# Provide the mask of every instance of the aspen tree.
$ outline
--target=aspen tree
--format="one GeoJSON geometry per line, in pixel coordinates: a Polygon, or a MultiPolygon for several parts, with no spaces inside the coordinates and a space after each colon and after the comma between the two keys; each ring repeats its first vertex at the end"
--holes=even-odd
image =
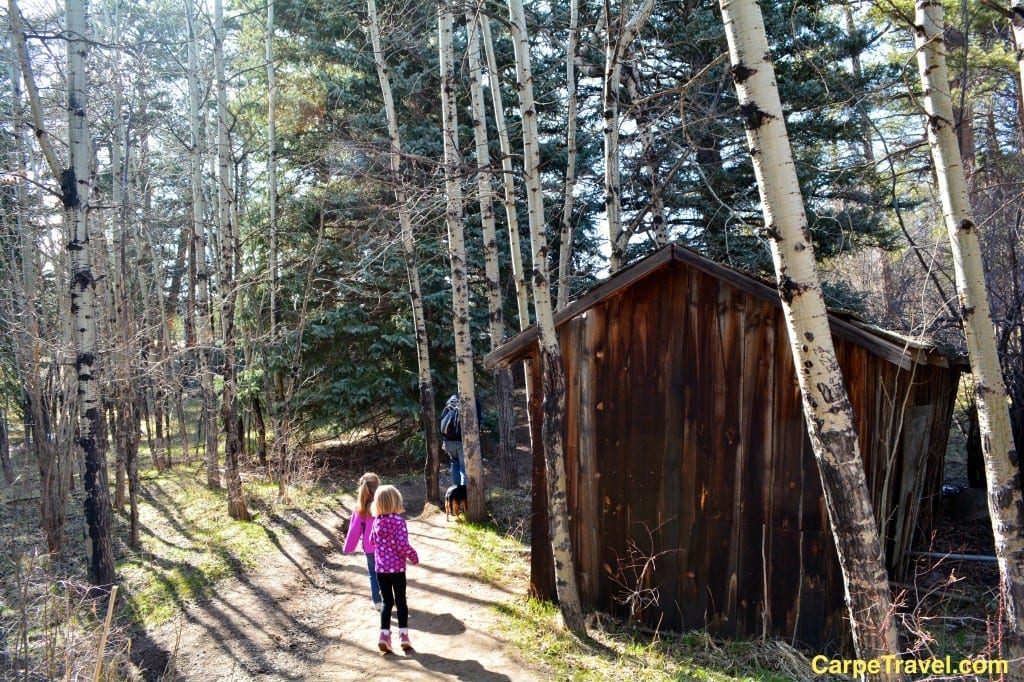
{"type": "Polygon", "coordinates": [[[444,167],[446,202],[446,217],[451,265],[453,314],[458,390],[467,486],[469,490],[468,515],[475,522],[484,518],[478,420],[475,391],[473,354],[469,315],[469,293],[464,232],[464,214],[461,184],[461,163],[459,151],[453,39],[454,21],[451,9],[441,2],[438,16],[439,60],[441,72],[442,131],[444,150],[444,167]],[[474,487],[479,494],[473,495],[474,487]]]}
{"type": "MultiPolygon", "coordinates": [[[[501,161],[502,203],[505,209],[513,283],[515,287],[518,319],[520,331],[530,327],[529,294],[521,250],[521,241],[512,162],[513,157],[504,110],[504,106],[489,19],[485,13],[481,12],[479,18],[488,72],[494,121],[501,151],[501,161]]],[[[503,462],[503,483],[509,488],[518,484],[518,475],[514,458],[503,462]]],[[[523,362],[525,395],[532,395],[532,373],[528,362],[523,362]]],[[[528,421],[531,410],[526,410],[528,421]]],[[[501,433],[503,440],[506,435],[501,433]]]]}
{"type": "MultiPolygon", "coordinates": [[[[81,0],[69,0],[65,3],[67,71],[68,167],[62,167],[44,126],[38,91],[32,73],[21,23],[21,14],[15,0],[8,0],[9,18],[22,75],[26,86],[37,142],[54,178],[59,184],[70,264],[70,308],[67,312],[75,354],[74,365],[77,378],[77,395],[69,403],[77,406],[77,442],[83,454],[84,513],[87,530],[85,541],[88,580],[95,586],[109,586],[116,581],[110,527],[110,502],[106,456],[107,441],[106,418],[100,383],[97,299],[89,218],[92,187],[92,150],[86,110],[87,98],[85,60],[88,48],[85,8],[81,0]]],[[[64,524],[64,497],[70,483],[71,463],[53,457],[51,452],[40,459],[43,488],[42,512],[51,551],[60,551],[60,540],[49,536],[64,524]]],[[[52,428],[55,445],[64,442],[71,432],[70,423],[51,424],[43,406],[33,405],[36,435],[49,439],[52,428]]]]}
{"type": "MultiPolygon", "coordinates": [[[[27,399],[27,420],[31,424],[26,433],[26,443],[34,452],[40,475],[40,515],[48,551],[55,556],[61,555],[67,515],[67,494],[72,472],[71,443],[55,437],[56,431],[47,416],[46,405],[51,399],[44,387],[44,363],[56,367],[67,364],[58,357],[50,357],[43,340],[52,335],[44,318],[39,313],[39,280],[41,268],[39,261],[38,237],[25,215],[27,200],[24,183],[20,181],[15,185],[16,209],[14,219],[18,238],[21,278],[11,280],[13,297],[20,302],[22,324],[14,326],[13,347],[22,376],[21,383],[27,399]]],[[[8,2],[11,39],[18,59],[10,65],[12,97],[16,119],[14,127],[16,159],[12,169],[22,177],[27,177],[27,162],[28,146],[21,133],[22,125],[32,128],[41,151],[56,181],[61,177],[61,166],[44,125],[40,98],[31,67],[19,9],[14,0],[8,2]],[[22,92],[18,82],[23,79],[32,121],[24,121],[22,92]]],[[[61,343],[53,352],[57,356],[64,351],[61,343]]],[[[59,386],[66,380],[61,372],[59,386]]]]}
{"type": "MultiPolygon", "coordinates": [[[[478,199],[483,239],[490,342],[492,351],[504,342],[504,317],[500,283],[499,258],[494,210],[494,192],[487,131],[480,44],[480,32],[476,16],[471,11],[467,15],[467,58],[470,76],[470,89],[477,172],[478,199]]],[[[499,423],[498,454],[507,482],[511,484],[508,468],[514,465],[514,417],[512,376],[509,368],[496,368],[494,372],[495,388],[499,423]]],[[[477,502],[483,507],[483,489],[476,492],[482,498],[477,502]]]]}
{"type": "Polygon", "coordinates": [[[610,3],[604,3],[604,22],[606,27],[605,58],[602,97],[602,108],[604,120],[605,208],[608,227],[610,250],[609,270],[614,273],[622,267],[631,232],[623,230],[621,206],[621,186],[619,162],[619,112],[621,77],[625,56],[631,44],[651,15],[655,0],[642,0],[631,17],[625,19],[627,8],[623,6],[618,17],[612,15],[610,3]]]}
{"type": "Polygon", "coordinates": [[[574,237],[572,219],[576,181],[578,106],[578,86],[575,67],[579,37],[579,0],[570,0],[570,18],[566,43],[566,86],[567,90],[566,107],[566,166],[563,202],[559,234],[559,250],[558,285],[555,310],[560,310],[568,306],[571,288],[572,242],[574,237]]]}
{"type": "Polygon", "coordinates": [[[214,375],[212,364],[213,335],[210,308],[210,272],[207,260],[206,198],[203,177],[203,157],[205,117],[202,113],[198,55],[199,45],[194,0],[185,0],[189,35],[188,52],[188,78],[191,143],[190,155],[192,204],[192,266],[195,270],[196,283],[195,302],[195,321],[198,332],[197,357],[199,362],[202,403],[201,422],[205,437],[205,456],[207,486],[221,487],[218,459],[218,435],[215,410],[214,375]]]}
{"type": "MultiPolygon", "coordinates": [[[[133,266],[128,262],[130,252],[135,253],[132,235],[128,225],[127,151],[128,145],[128,129],[124,117],[117,116],[110,142],[113,216],[113,268],[107,272],[105,291],[111,299],[107,303],[111,325],[107,333],[118,345],[110,352],[114,362],[112,372],[114,378],[111,405],[114,415],[112,420],[118,465],[116,473],[114,507],[121,510],[125,503],[125,485],[129,507],[129,547],[136,550],[139,545],[139,511],[138,507],[139,485],[138,463],[141,411],[139,404],[139,395],[142,379],[139,363],[142,351],[138,347],[137,316],[132,295],[133,266]]],[[[120,65],[115,65],[114,90],[114,110],[125,110],[120,79],[120,65]]],[[[107,23],[113,25],[116,19],[108,17],[107,23]]]]}
{"type": "Polygon", "coordinates": [[[532,251],[534,310],[538,330],[542,376],[542,436],[547,475],[550,530],[557,596],[562,617],[566,626],[579,636],[586,632],[576,579],[567,505],[563,426],[565,409],[565,383],[564,366],[555,328],[547,262],[549,248],[546,240],[540,162],[537,110],[534,99],[532,69],[526,20],[522,0],[508,0],[509,20],[514,46],[519,99],[522,120],[524,169],[532,251]]]}
{"type": "Polygon", "coordinates": [[[506,214],[513,280],[515,287],[520,330],[524,330],[530,326],[529,302],[529,292],[520,245],[521,241],[519,222],[514,183],[515,174],[512,162],[513,155],[504,112],[504,105],[499,80],[499,71],[496,60],[489,20],[482,12],[479,16],[490,84],[493,117],[501,151],[501,179],[503,191],[502,201],[506,214]]]}
{"type": "Polygon", "coordinates": [[[430,366],[429,345],[421,284],[415,250],[415,238],[410,207],[410,199],[403,180],[401,155],[402,147],[397,115],[391,86],[388,66],[384,55],[375,0],[367,0],[368,14],[368,29],[374,54],[374,61],[381,87],[390,140],[390,168],[400,222],[402,248],[409,282],[410,301],[416,342],[419,387],[422,421],[425,437],[426,454],[424,476],[428,500],[435,503],[440,501],[439,476],[439,452],[441,448],[439,435],[434,425],[437,421],[433,383],[430,366]]]}
{"type": "Polygon", "coordinates": [[[268,353],[280,353],[279,306],[278,298],[280,281],[279,266],[279,234],[278,215],[279,193],[277,172],[278,168],[277,135],[277,109],[278,93],[274,52],[275,20],[275,0],[268,0],[267,8],[265,44],[265,55],[267,74],[267,133],[268,217],[269,241],[268,252],[269,274],[269,352],[264,350],[265,370],[265,391],[274,398],[266,400],[271,423],[272,441],[271,458],[277,470],[279,500],[289,500],[288,486],[291,466],[289,452],[290,415],[283,409],[285,392],[283,371],[272,366],[268,353]]]}
{"type": "Polygon", "coordinates": [[[85,59],[88,47],[85,10],[82,0],[66,0],[66,16],[68,75],[69,167],[60,174],[61,192],[68,232],[67,248],[71,263],[71,308],[79,400],[78,442],[84,454],[84,504],[87,527],[86,550],[89,580],[93,585],[106,586],[116,582],[110,531],[110,505],[106,459],[107,439],[105,411],[99,383],[100,366],[97,332],[96,280],[93,271],[89,227],[89,217],[92,186],[92,147],[87,120],[85,59]]]}
{"type": "Polygon", "coordinates": [[[803,410],[819,472],[843,578],[854,643],[859,658],[868,659],[898,652],[898,643],[882,549],[855,430],[851,404],[836,357],[800,189],[793,160],[761,11],[755,0],[720,0],[734,79],[764,213],[765,235],[769,240],[794,363],[803,400],[803,410]]]}
{"type": "Polygon", "coordinates": [[[656,246],[660,247],[668,243],[668,237],[665,206],[662,190],[663,180],[659,174],[654,117],[649,102],[645,100],[640,89],[641,75],[633,63],[626,71],[625,86],[630,95],[632,112],[631,116],[635,122],[640,146],[639,155],[642,161],[642,168],[647,179],[650,197],[647,209],[638,212],[624,231],[630,235],[637,232],[646,214],[650,213],[653,239],[656,246]]]}
{"type": "Polygon", "coordinates": [[[1024,530],[1021,518],[1021,492],[1018,482],[1017,458],[1010,423],[1007,395],[1000,366],[994,329],[985,287],[985,276],[978,233],[970,202],[956,134],[953,128],[953,109],[944,49],[944,17],[941,3],[922,0],[917,3],[914,31],[918,65],[923,89],[928,138],[953,260],[961,317],[970,359],[986,475],[989,508],[1000,575],[1000,590],[1005,618],[1011,632],[1011,644],[1014,655],[1020,655],[1024,612],[1024,530]]]}
{"type": "Polygon", "coordinates": [[[240,264],[237,252],[237,215],[234,209],[233,160],[231,150],[229,130],[230,124],[227,105],[227,80],[224,59],[224,45],[225,29],[222,0],[214,0],[214,62],[216,78],[217,132],[218,223],[220,230],[219,289],[221,320],[221,334],[224,358],[222,407],[221,411],[225,435],[225,476],[227,480],[227,496],[229,517],[238,520],[250,520],[240,478],[239,468],[242,451],[242,440],[239,422],[236,346],[234,326],[240,264]]]}

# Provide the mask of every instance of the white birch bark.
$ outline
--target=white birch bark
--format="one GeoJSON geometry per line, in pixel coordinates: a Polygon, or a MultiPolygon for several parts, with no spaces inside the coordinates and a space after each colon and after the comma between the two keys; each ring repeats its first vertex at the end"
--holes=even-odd
{"type": "MultiPolygon", "coordinates": [[[[498,244],[494,210],[494,189],[486,121],[486,112],[481,59],[480,31],[476,14],[470,10],[467,14],[467,58],[470,76],[470,89],[477,170],[478,203],[480,212],[485,264],[485,274],[488,310],[488,328],[492,350],[498,348],[506,338],[500,280],[498,244]]],[[[513,385],[509,368],[496,368],[494,372],[495,388],[499,426],[499,436],[497,440],[497,455],[502,467],[504,482],[510,487],[515,484],[516,474],[515,467],[513,385]]],[[[485,502],[483,489],[477,491],[469,490],[469,496],[480,495],[478,502],[482,509],[485,502]]]]}
{"type": "Polygon", "coordinates": [[[803,400],[803,409],[818,467],[843,576],[854,642],[859,657],[866,660],[899,651],[883,554],[855,429],[851,405],[836,357],[801,194],[790,147],[761,11],[754,0],[720,0],[733,74],[764,213],[766,235],[770,241],[791,348],[803,400]]]}
{"type": "Polygon", "coordinates": [[[236,343],[234,327],[240,263],[238,258],[233,170],[234,166],[229,133],[230,123],[227,102],[227,81],[224,57],[225,26],[222,0],[214,0],[214,62],[216,78],[217,116],[217,133],[218,223],[220,228],[219,291],[221,319],[221,336],[224,355],[222,409],[225,437],[225,477],[227,481],[228,514],[231,518],[245,521],[250,520],[240,478],[239,468],[242,451],[242,436],[240,430],[237,379],[236,343]]]}
{"type": "Polygon", "coordinates": [[[566,476],[563,427],[565,408],[565,381],[563,361],[554,323],[547,260],[549,250],[545,235],[544,202],[542,193],[537,113],[533,92],[532,69],[526,20],[522,0],[508,0],[509,17],[515,53],[519,100],[523,125],[524,169],[532,251],[534,310],[538,329],[543,380],[542,423],[541,427],[547,474],[550,535],[555,573],[556,592],[565,626],[578,635],[586,633],[575,572],[566,498],[566,476]]]}
{"type": "MultiPolygon", "coordinates": [[[[523,263],[521,248],[521,238],[514,184],[515,174],[512,162],[513,155],[505,117],[503,99],[498,78],[500,72],[497,66],[489,20],[485,14],[481,14],[480,19],[488,71],[492,80],[490,87],[493,113],[501,151],[501,176],[503,192],[502,201],[505,210],[509,236],[511,265],[517,300],[517,309],[520,330],[524,330],[530,326],[529,304],[529,290],[523,263]]],[[[527,386],[529,386],[529,372],[527,372],[527,386]]]]}
{"type": "Polygon", "coordinates": [[[195,318],[198,340],[197,354],[201,375],[202,411],[201,420],[206,440],[205,455],[207,485],[217,488],[221,486],[218,458],[218,440],[215,408],[214,377],[210,356],[213,346],[213,334],[210,313],[210,273],[207,261],[206,199],[203,178],[204,119],[201,108],[201,92],[199,80],[198,38],[194,0],[186,0],[186,10],[189,34],[188,57],[188,72],[191,143],[190,157],[193,229],[192,251],[196,273],[196,303],[195,318]]]}
{"type": "MultiPolygon", "coordinates": [[[[116,473],[114,507],[121,510],[126,501],[129,505],[129,523],[128,546],[133,549],[139,548],[139,511],[138,502],[139,486],[138,463],[141,413],[139,399],[143,384],[139,362],[141,355],[139,342],[142,337],[131,283],[139,279],[129,260],[129,254],[136,252],[128,222],[128,172],[129,128],[125,117],[119,116],[115,122],[110,144],[113,216],[113,267],[105,275],[105,291],[111,326],[105,334],[116,342],[109,355],[113,361],[112,372],[114,380],[111,392],[114,414],[112,421],[118,465],[116,473]],[[124,493],[127,485],[127,500],[124,493]]],[[[120,64],[115,64],[114,91],[114,111],[124,111],[120,64]]],[[[106,17],[106,25],[117,26],[120,15],[106,17]]]]}
{"type": "Polygon", "coordinates": [[[93,585],[108,586],[116,581],[110,532],[110,510],[106,455],[106,420],[99,379],[101,369],[97,333],[96,279],[93,274],[89,227],[89,218],[92,183],[91,169],[92,147],[88,129],[86,108],[87,94],[85,59],[88,48],[85,10],[82,0],[66,0],[66,15],[68,77],[69,167],[61,175],[61,191],[68,233],[67,247],[71,264],[71,308],[79,400],[78,442],[84,454],[84,475],[83,479],[85,516],[89,531],[86,538],[86,554],[89,580],[93,585]]]}
{"type": "Polygon", "coordinates": [[[656,138],[653,128],[652,117],[649,112],[650,106],[640,92],[640,75],[634,67],[627,70],[626,87],[631,99],[631,116],[635,122],[640,144],[640,157],[647,176],[650,198],[646,209],[638,212],[626,230],[630,234],[634,234],[642,223],[646,213],[650,213],[654,245],[659,247],[668,243],[667,225],[665,219],[665,207],[662,192],[662,182],[659,174],[657,153],[655,147],[656,138]]]}
{"type": "Polygon", "coordinates": [[[279,369],[271,370],[268,354],[280,352],[279,344],[280,340],[278,322],[279,256],[278,211],[279,195],[277,173],[278,162],[277,143],[277,106],[278,94],[274,56],[275,18],[275,0],[267,0],[267,9],[265,47],[268,89],[267,120],[268,153],[267,170],[268,178],[269,246],[268,250],[269,276],[269,350],[264,352],[266,384],[264,390],[274,397],[265,401],[270,416],[272,437],[271,460],[271,469],[276,468],[278,479],[278,496],[281,501],[290,499],[288,488],[290,473],[289,450],[290,415],[282,408],[287,404],[284,398],[285,392],[283,372],[279,369]]]}
{"type": "MultiPolygon", "coordinates": [[[[4,268],[11,274],[9,290],[13,311],[20,301],[18,316],[22,324],[10,324],[13,335],[13,348],[21,377],[20,381],[29,403],[28,410],[32,426],[25,440],[34,453],[40,476],[40,519],[49,552],[55,556],[62,555],[67,513],[67,495],[72,463],[70,439],[58,439],[44,411],[45,402],[56,399],[45,388],[43,365],[58,367],[69,364],[60,356],[68,351],[61,345],[48,351],[46,341],[51,334],[39,312],[40,271],[38,237],[32,222],[25,219],[28,203],[23,179],[28,177],[28,146],[20,130],[26,122],[20,81],[24,79],[35,136],[56,181],[61,177],[62,169],[43,125],[42,109],[30,63],[19,9],[13,0],[9,0],[10,40],[18,58],[9,64],[12,106],[14,115],[13,128],[16,159],[11,168],[20,178],[15,187],[14,227],[18,236],[20,249],[16,261],[4,268]],[[13,274],[20,268],[20,278],[13,274]]],[[[57,381],[56,390],[64,390],[66,381],[57,381]]]]}
{"type": "Polygon", "coordinates": [[[650,16],[654,5],[654,0],[642,0],[633,15],[626,20],[627,8],[623,6],[618,17],[611,16],[611,4],[606,2],[604,6],[604,22],[606,26],[605,55],[605,64],[602,97],[605,179],[605,208],[609,234],[610,254],[609,269],[613,273],[621,268],[631,233],[623,229],[621,206],[621,183],[619,163],[619,94],[623,61],[628,48],[650,16]]]}
{"type": "MultiPolygon", "coordinates": [[[[1009,11],[1010,17],[1010,22],[1014,40],[1014,45],[1016,49],[1016,58],[1018,70],[1018,88],[1022,99],[1021,106],[1024,110],[1024,3],[1020,0],[1014,0],[1010,5],[1009,11]]],[[[1017,120],[1021,120],[1020,116],[1017,120]]]]}
{"type": "Polygon", "coordinates": [[[461,161],[459,152],[455,72],[453,39],[454,21],[451,9],[443,3],[439,5],[438,24],[439,59],[441,75],[442,126],[446,201],[446,222],[448,232],[452,282],[453,318],[457,376],[467,488],[470,492],[468,500],[468,518],[477,521],[484,520],[482,467],[480,456],[478,419],[476,404],[473,354],[469,315],[469,292],[464,231],[464,211],[461,184],[461,161]],[[475,488],[479,495],[472,495],[475,488]]]}
{"type": "MultiPolygon", "coordinates": [[[[493,114],[501,152],[502,203],[505,211],[508,234],[512,275],[516,293],[517,311],[520,331],[530,327],[529,300],[529,290],[523,263],[517,206],[515,194],[515,175],[512,162],[513,157],[504,110],[504,106],[489,19],[482,11],[479,17],[487,66],[490,77],[490,87],[493,114]]],[[[529,360],[523,364],[525,395],[533,395],[533,380],[529,360]]],[[[515,462],[508,462],[504,472],[505,484],[510,487],[517,485],[518,473],[514,470],[515,462]]],[[[531,411],[526,409],[527,421],[529,422],[531,411]]]]}
{"type": "Polygon", "coordinates": [[[438,431],[433,426],[437,422],[434,391],[430,365],[429,342],[426,326],[422,290],[415,249],[415,238],[410,199],[404,183],[402,172],[402,145],[388,68],[383,49],[375,0],[367,0],[368,12],[368,25],[376,69],[381,87],[390,140],[390,166],[400,223],[402,248],[409,282],[410,302],[416,340],[419,390],[426,451],[424,475],[428,501],[439,502],[441,498],[439,484],[439,454],[441,447],[438,431]]]}
{"type": "Polygon", "coordinates": [[[578,87],[575,69],[579,36],[579,0],[570,0],[570,18],[566,46],[566,87],[567,91],[566,112],[566,147],[567,155],[562,213],[560,225],[560,245],[556,310],[560,310],[568,306],[571,289],[572,244],[574,236],[572,218],[576,180],[578,105],[578,87]]]}
{"type": "Polygon", "coordinates": [[[932,154],[945,223],[952,251],[958,296],[974,382],[987,484],[989,508],[1000,574],[1000,590],[1005,618],[1019,649],[1024,613],[1024,529],[1020,518],[1021,492],[1018,482],[1017,459],[1010,423],[1007,395],[999,362],[996,339],[985,287],[985,277],[977,226],[974,221],[956,133],[953,128],[953,104],[950,92],[943,39],[944,21],[942,3],[921,1],[917,3],[915,18],[915,41],[918,51],[918,65],[922,81],[928,138],[932,154]]]}

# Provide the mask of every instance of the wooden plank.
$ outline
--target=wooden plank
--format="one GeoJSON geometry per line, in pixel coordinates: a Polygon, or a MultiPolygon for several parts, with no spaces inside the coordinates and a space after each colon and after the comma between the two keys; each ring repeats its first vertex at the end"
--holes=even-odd
{"type": "Polygon", "coordinates": [[[897,512],[892,524],[892,540],[887,559],[887,565],[895,567],[901,566],[906,553],[911,547],[916,529],[919,506],[927,478],[928,456],[930,449],[930,424],[932,409],[928,406],[914,406],[909,408],[908,413],[905,418],[901,448],[899,487],[898,495],[895,495],[894,505],[897,512]]]}
{"type": "Polygon", "coordinates": [[[666,426],[658,485],[658,518],[660,546],[666,553],[657,562],[657,582],[660,592],[658,615],[666,627],[681,628],[678,599],[682,589],[680,575],[682,540],[682,507],[683,487],[680,480],[683,471],[685,415],[685,386],[684,379],[689,354],[686,346],[687,296],[688,273],[685,268],[679,268],[670,276],[666,294],[666,309],[659,323],[663,349],[660,355],[660,383],[663,394],[662,417],[666,426]]]}
{"type": "Polygon", "coordinates": [[[765,566],[763,558],[771,552],[770,544],[771,536],[767,531],[768,514],[765,499],[766,477],[771,475],[772,450],[771,445],[773,424],[772,411],[775,327],[776,309],[762,301],[750,300],[745,311],[743,323],[743,383],[741,391],[740,438],[744,454],[744,465],[739,475],[742,479],[742,507],[738,522],[744,535],[740,548],[738,571],[740,600],[737,616],[737,631],[749,634],[760,632],[765,636],[771,635],[771,621],[765,609],[765,566]]]}
{"type": "Polygon", "coordinates": [[[627,478],[626,459],[633,454],[628,451],[629,367],[630,328],[633,323],[634,295],[631,290],[603,303],[606,308],[606,340],[603,371],[597,379],[598,393],[596,406],[597,463],[602,474],[600,480],[600,503],[601,515],[598,521],[602,529],[600,558],[602,574],[600,604],[610,612],[622,614],[622,609],[614,600],[619,591],[619,564],[627,539],[627,478]]]}
{"type": "Polygon", "coordinates": [[[727,619],[724,600],[728,587],[728,515],[731,511],[731,462],[726,462],[722,452],[721,432],[718,427],[724,407],[725,390],[721,341],[718,326],[718,307],[719,281],[700,272],[693,280],[699,298],[694,308],[697,315],[696,330],[700,340],[696,346],[696,367],[699,412],[696,455],[700,497],[700,560],[699,571],[707,597],[704,609],[707,627],[718,631],[727,619]]]}
{"type": "Polygon", "coordinates": [[[597,460],[597,442],[595,410],[596,377],[600,375],[602,365],[598,356],[605,330],[604,308],[600,306],[590,310],[580,326],[580,358],[578,374],[579,388],[577,404],[580,439],[578,453],[579,462],[578,469],[579,498],[575,511],[578,531],[581,580],[581,592],[586,594],[588,603],[596,603],[600,593],[601,568],[600,563],[600,546],[601,526],[597,521],[601,518],[598,483],[601,475],[597,460]]]}
{"type": "MultiPolygon", "coordinates": [[[[622,332],[629,337],[628,350],[629,364],[627,377],[623,385],[629,392],[629,401],[622,407],[626,413],[626,440],[620,449],[625,458],[623,469],[626,473],[625,490],[625,544],[619,550],[628,560],[619,599],[643,597],[654,585],[655,575],[644,572],[641,562],[646,557],[657,555],[661,550],[658,528],[658,499],[654,482],[662,467],[658,455],[664,448],[666,424],[660,406],[664,401],[664,392],[661,388],[660,357],[664,353],[663,340],[660,336],[662,318],[670,307],[665,291],[670,288],[670,272],[662,270],[632,287],[632,322],[629,329],[622,332]]],[[[634,603],[627,611],[636,609],[640,604],[634,603]]],[[[655,614],[650,614],[653,622],[657,623],[655,614]]]]}
{"type": "Polygon", "coordinates": [[[587,552],[581,533],[580,496],[584,488],[579,479],[580,458],[579,454],[580,442],[588,437],[582,432],[579,421],[580,405],[580,382],[586,360],[580,337],[582,327],[581,320],[573,320],[562,329],[559,338],[565,376],[565,404],[563,445],[564,449],[566,484],[566,504],[570,511],[569,529],[573,547],[575,551],[574,560],[581,600],[587,604],[584,587],[586,572],[587,552]]]}
{"type": "Polygon", "coordinates": [[[701,502],[703,483],[701,476],[702,462],[698,444],[702,426],[700,404],[704,389],[700,384],[700,355],[698,351],[701,341],[698,310],[699,293],[695,283],[699,274],[689,269],[686,276],[684,341],[686,346],[685,367],[682,377],[684,394],[681,468],[680,473],[679,574],[679,629],[683,630],[703,627],[707,594],[705,578],[701,565],[705,552],[704,539],[700,525],[703,521],[701,502]]]}
{"type": "Polygon", "coordinates": [[[744,542],[742,522],[744,501],[743,472],[747,464],[745,448],[741,439],[742,401],[745,372],[743,335],[745,306],[749,296],[731,286],[719,285],[718,306],[716,312],[718,326],[719,368],[722,390],[716,393],[715,411],[718,435],[715,455],[721,477],[722,512],[725,519],[728,536],[722,539],[723,544],[727,543],[724,575],[726,579],[725,592],[719,601],[729,634],[736,633],[740,583],[739,577],[740,555],[744,542]]]}
{"type": "Polygon", "coordinates": [[[542,377],[539,358],[534,358],[530,364],[533,393],[529,402],[531,435],[533,447],[531,478],[531,507],[532,511],[531,524],[531,595],[543,600],[557,601],[552,547],[550,541],[546,466],[541,435],[542,414],[541,405],[542,377]]]}
{"type": "Polygon", "coordinates": [[[768,594],[766,598],[775,634],[788,639],[793,635],[800,619],[800,587],[805,565],[800,535],[803,524],[806,477],[803,465],[805,433],[798,385],[789,344],[788,332],[780,313],[775,330],[775,375],[773,402],[775,428],[773,432],[771,487],[765,492],[768,499],[768,531],[772,537],[767,569],[768,594]]]}

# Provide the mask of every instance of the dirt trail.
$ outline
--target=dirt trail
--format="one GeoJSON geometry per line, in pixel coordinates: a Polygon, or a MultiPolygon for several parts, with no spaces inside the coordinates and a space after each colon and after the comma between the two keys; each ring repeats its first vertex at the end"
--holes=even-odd
{"type": "Polygon", "coordinates": [[[135,640],[136,660],[142,660],[148,679],[203,681],[208,680],[468,680],[489,682],[541,679],[546,676],[518,661],[511,648],[494,629],[496,617],[489,606],[509,601],[527,590],[521,579],[500,587],[484,582],[464,559],[465,549],[454,540],[453,522],[446,522],[443,511],[423,502],[422,482],[402,485],[411,540],[422,562],[407,569],[411,636],[415,651],[384,656],[376,649],[380,618],[371,607],[364,555],[342,555],[343,532],[351,507],[338,507],[294,521],[287,536],[274,538],[279,550],[258,569],[229,582],[209,600],[188,605],[180,621],[164,625],[135,640]],[[169,661],[173,661],[173,671],[160,678],[169,661]]]}

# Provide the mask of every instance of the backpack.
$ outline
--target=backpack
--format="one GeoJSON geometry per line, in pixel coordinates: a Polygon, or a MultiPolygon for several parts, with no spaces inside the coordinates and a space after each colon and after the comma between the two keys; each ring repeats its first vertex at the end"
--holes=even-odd
{"type": "Polygon", "coordinates": [[[453,441],[461,440],[461,428],[459,410],[459,406],[457,400],[449,400],[442,412],[440,423],[440,429],[441,435],[444,440],[453,441]]]}

